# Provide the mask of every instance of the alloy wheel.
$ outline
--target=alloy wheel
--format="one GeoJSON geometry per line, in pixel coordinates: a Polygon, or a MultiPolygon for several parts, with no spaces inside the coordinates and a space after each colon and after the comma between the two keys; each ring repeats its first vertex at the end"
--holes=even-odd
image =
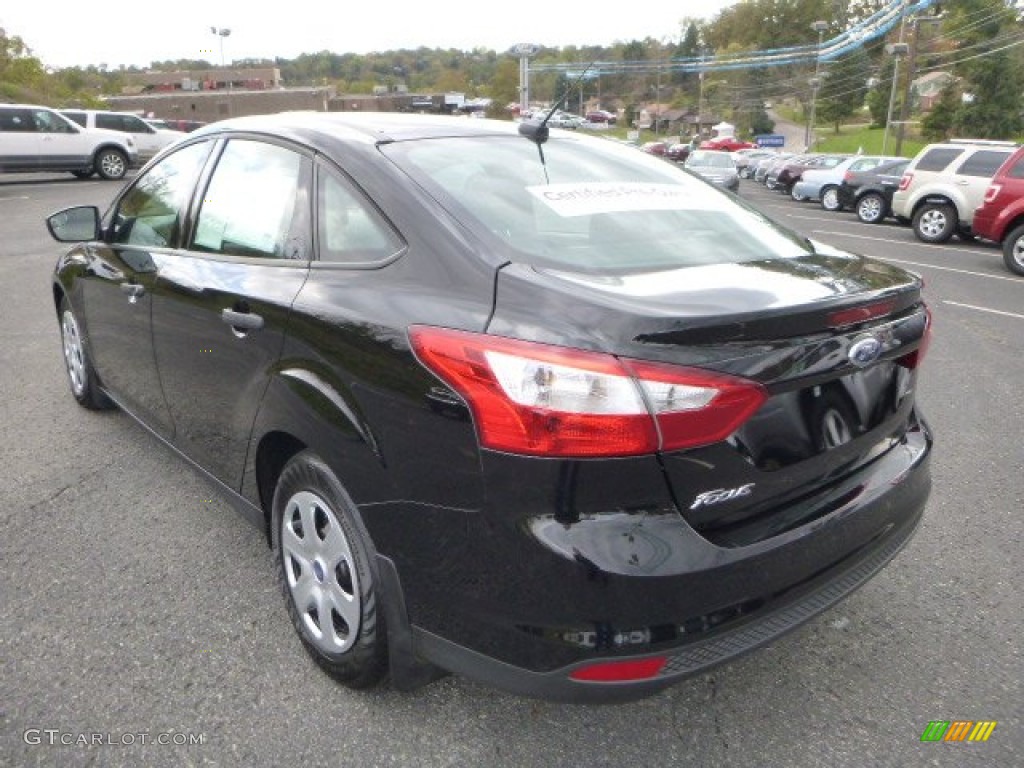
{"type": "Polygon", "coordinates": [[[87,372],[86,374],[85,354],[81,334],[76,319],[71,311],[67,310],[62,314],[61,322],[62,340],[64,356],[72,390],[75,395],[79,397],[85,392],[87,372]]]}

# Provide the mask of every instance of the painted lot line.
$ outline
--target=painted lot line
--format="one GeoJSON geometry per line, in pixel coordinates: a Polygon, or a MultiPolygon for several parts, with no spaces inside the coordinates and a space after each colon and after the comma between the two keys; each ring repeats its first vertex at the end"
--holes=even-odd
{"type": "Polygon", "coordinates": [[[1015,313],[984,307],[947,300],[943,300],[943,303],[952,306],[974,310],[1024,320],[1024,314],[1015,313]]]}
{"type": "Polygon", "coordinates": [[[0,202],[12,201],[17,200],[27,200],[31,198],[26,195],[19,195],[21,196],[4,197],[0,197],[0,202]]]}
{"type": "MultiPolygon", "coordinates": [[[[927,263],[894,258],[876,254],[872,254],[872,258],[903,265],[919,267],[995,280],[1012,282],[1024,285],[1024,280],[1018,277],[1007,275],[1006,276],[981,273],[975,271],[943,266],[927,263]]],[[[813,234],[820,234],[832,236],[869,240],[880,242],[894,243],[889,239],[851,234],[829,230],[813,230],[813,234]]],[[[947,246],[922,243],[908,243],[914,247],[931,248],[942,250],[947,249],[947,246]]]]}

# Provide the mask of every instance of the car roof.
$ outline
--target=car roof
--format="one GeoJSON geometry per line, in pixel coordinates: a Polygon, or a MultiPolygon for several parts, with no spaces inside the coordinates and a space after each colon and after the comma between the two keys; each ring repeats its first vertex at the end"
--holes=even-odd
{"type": "Polygon", "coordinates": [[[518,135],[517,125],[506,121],[461,118],[457,117],[380,112],[308,112],[296,111],[226,119],[203,127],[191,134],[196,137],[230,131],[268,133],[305,142],[316,141],[317,137],[328,139],[346,138],[355,141],[378,144],[410,140],[448,137],[507,136],[518,135]]]}

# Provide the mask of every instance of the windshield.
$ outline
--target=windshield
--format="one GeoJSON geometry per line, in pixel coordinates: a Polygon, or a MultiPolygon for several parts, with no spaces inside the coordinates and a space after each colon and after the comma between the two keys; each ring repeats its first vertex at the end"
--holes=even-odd
{"type": "Polygon", "coordinates": [[[686,160],[686,167],[700,167],[722,169],[735,169],[735,162],[729,154],[715,151],[716,152],[695,152],[686,160]]]}
{"type": "Polygon", "coordinates": [[[759,212],[687,172],[637,149],[601,139],[552,138],[543,145],[543,163],[537,145],[523,137],[487,136],[431,139],[384,144],[379,149],[441,202],[449,211],[494,247],[503,249],[510,260],[584,272],[621,273],[800,256],[811,250],[805,239],[769,221],[759,212]]]}

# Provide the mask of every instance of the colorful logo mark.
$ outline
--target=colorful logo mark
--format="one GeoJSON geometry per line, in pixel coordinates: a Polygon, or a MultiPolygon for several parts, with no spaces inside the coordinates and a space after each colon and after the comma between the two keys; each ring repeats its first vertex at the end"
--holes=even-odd
{"type": "Polygon", "coordinates": [[[930,721],[921,736],[921,742],[953,741],[960,742],[964,741],[977,742],[984,742],[988,740],[997,725],[997,721],[930,721]]]}

